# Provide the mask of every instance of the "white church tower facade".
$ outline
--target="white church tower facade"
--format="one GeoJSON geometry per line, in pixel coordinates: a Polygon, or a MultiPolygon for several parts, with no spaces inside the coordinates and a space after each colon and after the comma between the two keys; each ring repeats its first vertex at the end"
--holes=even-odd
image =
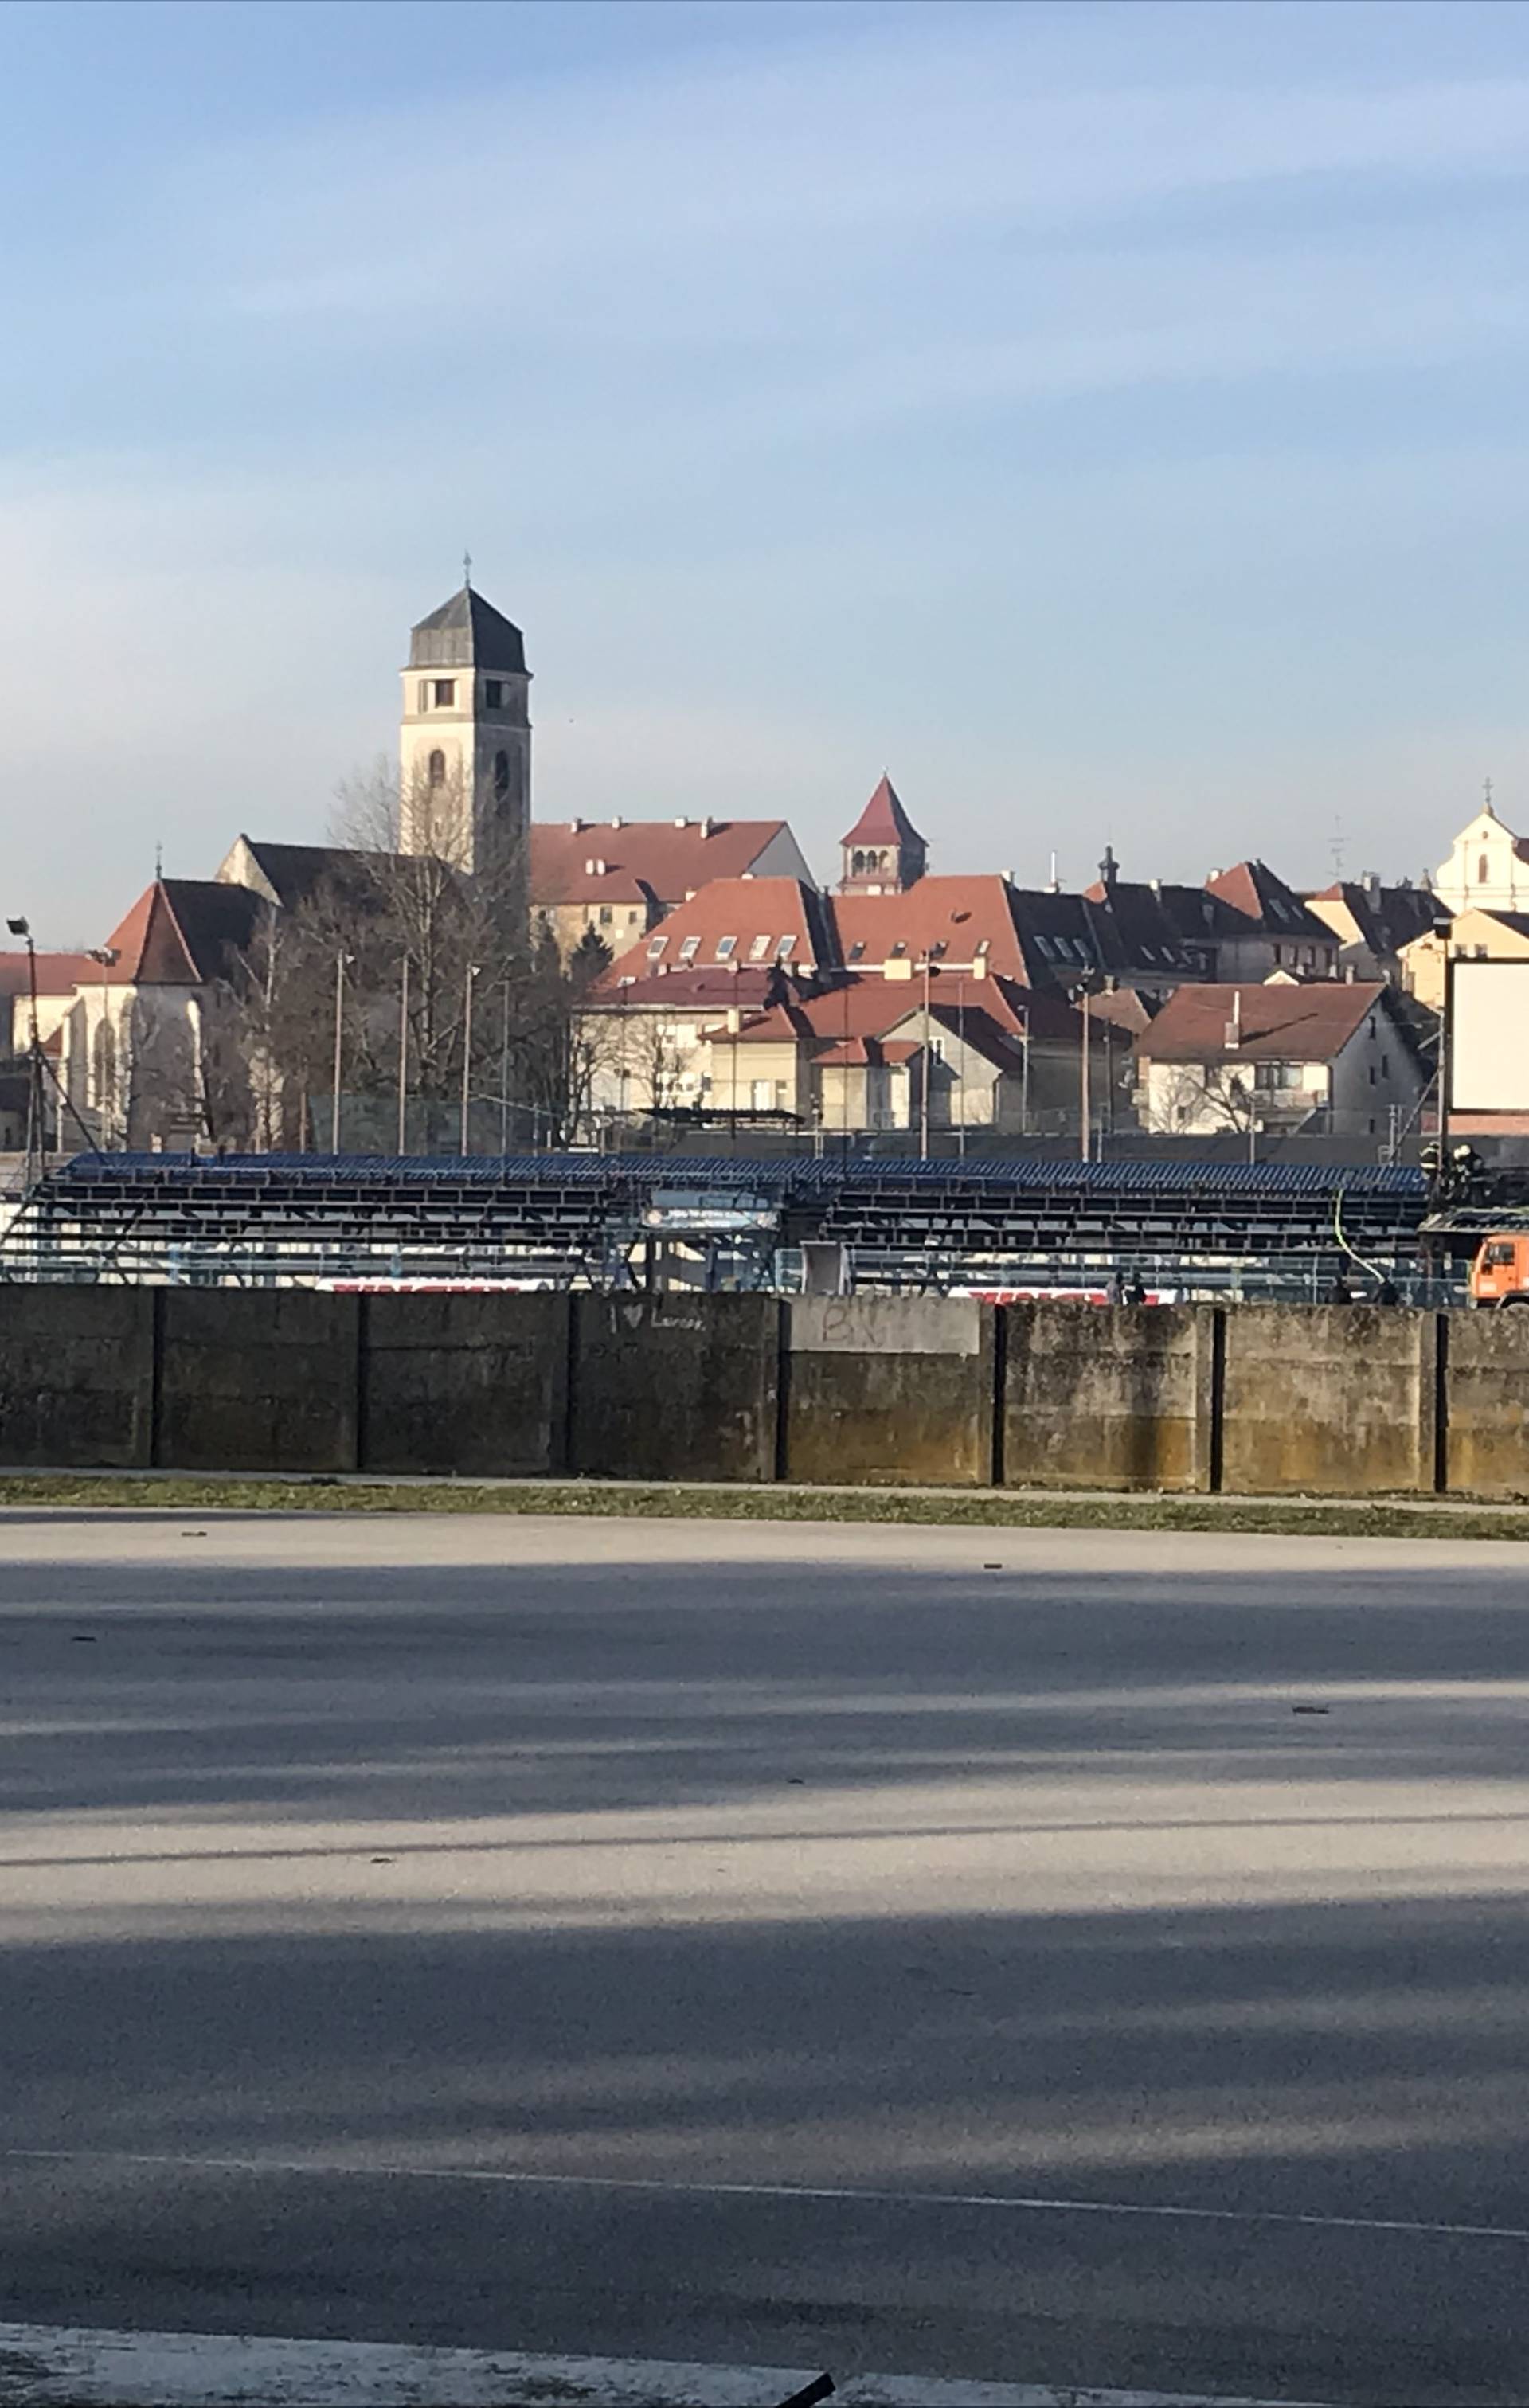
{"type": "Polygon", "coordinates": [[[453,596],[413,627],[408,663],[402,674],[400,849],[407,853],[434,853],[472,875],[525,881],[531,799],[530,680],[522,632],[465,582],[453,596]]]}

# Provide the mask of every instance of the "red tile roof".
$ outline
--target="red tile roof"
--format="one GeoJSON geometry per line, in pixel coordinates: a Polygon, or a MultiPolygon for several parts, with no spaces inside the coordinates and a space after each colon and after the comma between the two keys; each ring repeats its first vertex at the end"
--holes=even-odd
{"type": "Polygon", "coordinates": [[[850,968],[877,967],[891,957],[920,961],[931,952],[939,962],[969,964],[982,953],[991,971],[1025,982],[1026,966],[1005,880],[1000,875],[923,876],[904,893],[879,895],[846,894],[832,899],[841,960],[850,968]]]}
{"type": "Polygon", "coordinates": [[[600,983],[608,988],[620,978],[646,974],[650,968],[703,967],[722,960],[753,968],[778,959],[788,963],[793,974],[822,967],[835,958],[832,924],[824,899],[792,877],[713,879],[670,913],[661,925],[637,939],[618,957],[600,983]]]}
{"type": "Polygon", "coordinates": [[[788,827],[784,820],[688,820],[679,821],[622,821],[532,824],[530,831],[530,883],[533,903],[545,907],[591,901],[634,902],[652,898],[661,906],[673,907],[711,881],[742,876],[788,827]]]}
{"type": "Polygon", "coordinates": [[[888,776],[884,773],[853,827],[840,840],[845,847],[866,843],[922,847],[924,840],[910,821],[888,776]]]}
{"type": "MultiPolygon", "coordinates": [[[[103,968],[87,954],[68,953],[36,953],[38,995],[58,996],[72,993],[75,987],[84,982],[100,982],[103,968]]],[[[0,995],[27,996],[30,991],[27,953],[23,951],[0,953],[0,995]]]]}
{"type": "Polygon", "coordinates": [[[618,965],[601,978],[592,994],[591,1002],[603,1009],[662,1009],[678,1012],[703,1013],[712,1018],[720,1011],[735,1008],[752,1013],[771,1008],[784,982],[781,973],[770,964],[731,969],[725,965],[658,974],[639,968],[641,954],[622,957],[633,967],[622,972],[618,965]]]}
{"type": "Polygon", "coordinates": [[[1340,1053],[1377,1004],[1389,1010],[1390,988],[1379,982],[1331,982],[1304,984],[1183,985],[1173,992],[1148,1029],[1136,1039],[1136,1052],[1145,1060],[1191,1063],[1232,1058],[1328,1061],[1340,1053]],[[1238,1042],[1229,1043],[1227,1034],[1235,1017],[1241,1023],[1238,1042]]]}

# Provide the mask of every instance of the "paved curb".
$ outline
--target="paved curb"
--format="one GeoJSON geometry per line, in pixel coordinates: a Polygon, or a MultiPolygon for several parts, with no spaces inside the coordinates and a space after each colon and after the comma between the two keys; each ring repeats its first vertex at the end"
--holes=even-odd
{"type": "MultiPolygon", "coordinates": [[[[11,2408],[779,2408],[813,2383],[821,2369],[749,2367],[241,2336],[134,2332],[0,2323],[0,2403],[11,2408]]],[[[1207,2400],[1203,2396],[860,2373],[836,2382],[831,2397],[844,2408],[1275,2408],[1275,2403],[1207,2400]]]]}

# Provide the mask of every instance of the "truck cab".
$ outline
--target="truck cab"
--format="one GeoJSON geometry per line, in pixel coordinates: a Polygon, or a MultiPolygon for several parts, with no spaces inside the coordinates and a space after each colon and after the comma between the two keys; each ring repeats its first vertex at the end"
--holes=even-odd
{"type": "Polygon", "coordinates": [[[1475,1256],[1470,1276],[1471,1303],[1478,1307],[1529,1306],[1529,1231],[1496,1231],[1485,1237],[1475,1256]]]}

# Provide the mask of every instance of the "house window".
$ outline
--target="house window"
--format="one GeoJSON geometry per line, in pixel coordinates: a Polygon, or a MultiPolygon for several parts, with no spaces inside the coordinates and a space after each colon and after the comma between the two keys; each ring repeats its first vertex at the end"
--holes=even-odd
{"type": "Polygon", "coordinates": [[[792,955],[796,944],[795,935],[785,935],[779,939],[776,950],[776,957],[778,961],[785,961],[792,955]]]}
{"type": "Polygon", "coordinates": [[[1368,1082],[1373,1087],[1377,1082],[1377,1072],[1375,1065],[1371,1064],[1368,1069],[1368,1082]]]}
{"type": "Polygon", "coordinates": [[[655,963],[662,957],[668,940],[666,936],[660,935],[651,940],[647,949],[647,959],[655,963]]]}
{"type": "Polygon", "coordinates": [[[749,959],[752,962],[758,962],[764,959],[769,949],[771,940],[768,934],[755,935],[750,946],[749,959]]]}
{"type": "Polygon", "coordinates": [[[599,924],[603,926],[610,926],[613,923],[613,911],[611,907],[607,905],[602,905],[599,910],[599,924]]]}
{"type": "Polygon", "coordinates": [[[775,1086],[773,1081],[757,1079],[751,1082],[751,1096],[752,1109],[756,1111],[769,1111],[775,1103],[775,1086]]]}
{"type": "Polygon", "coordinates": [[[454,701],[455,680],[435,680],[433,685],[433,697],[434,707],[439,709],[452,708],[454,701]]]}
{"type": "Polygon", "coordinates": [[[700,936],[691,936],[684,939],[679,951],[679,959],[682,964],[689,965],[693,964],[701,943],[700,936]]]}
{"type": "Polygon", "coordinates": [[[502,681],[493,680],[486,680],[484,689],[485,707],[493,711],[504,707],[504,686],[502,681]]]}
{"type": "Polygon", "coordinates": [[[496,799],[503,800],[507,795],[510,781],[508,755],[505,751],[495,752],[493,767],[493,791],[496,799]]]}
{"type": "Polygon", "coordinates": [[[715,957],[718,962],[727,962],[736,951],[737,941],[736,936],[726,935],[717,940],[715,957]]]}
{"type": "Polygon", "coordinates": [[[1381,1077],[1389,1080],[1391,1074],[1390,1069],[1389,1057],[1382,1054],[1379,1067],[1381,1077]]]}
{"type": "Polygon", "coordinates": [[[446,759],[443,752],[437,749],[432,751],[428,758],[427,774],[430,786],[438,787],[444,784],[446,777],[446,759]]]}
{"type": "Polygon", "coordinates": [[[1280,944],[1275,943],[1272,950],[1274,965],[1280,966],[1282,950],[1280,944]]]}

